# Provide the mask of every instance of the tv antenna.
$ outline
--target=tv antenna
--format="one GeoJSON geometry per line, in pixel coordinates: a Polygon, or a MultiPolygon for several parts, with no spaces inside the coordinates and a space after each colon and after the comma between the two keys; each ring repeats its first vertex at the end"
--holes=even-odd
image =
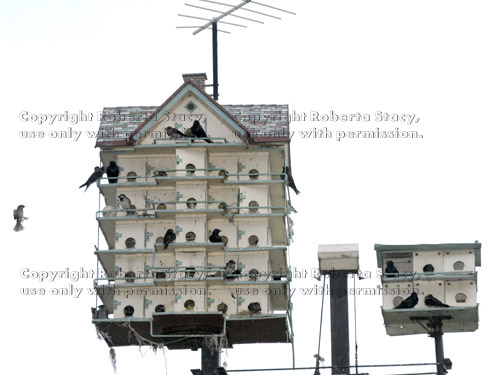
{"type": "Polygon", "coordinates": [[[237,4],[231,4],[210,0],[198,0],[202,2],[207,3],[231,9],[221,10],[210,8],[203,6],[185,3],[188,8],[204,11],[203,16],[188,15],[180,14],[177,16],[194,19],[201,21],[207,21],[203,26],[179,26],[176,28],[192,28],[196,29],[192,35],[196,35],[202,31],[208,29],[212,29],[213,71],[213,84],[206,86],[213,86],[213,98],[217,101],[219,96],[218,89],[218,43],[217,32],[230,33],[229,31],[219,30],[218,23],[236,27],[246,28],[246,25],[239,24],[230,22],[222,21],[225,17],[233,17],[240,20],[264,24],[263,20],[246,17],[244,12],[252,13],[255,18],[266,17],[281,20],[279,16],[272,14],[265,13],[265,10],[272,12],[281,12],[296,15],[295,13],[290,11],[252,0],[244,0],[237,4]],[[219,15],[212,18],[203,17],[206,12],[218,13],[219,15]],[[258,7],[252,9],[244,7],[252,3],[258,7]],[[263,13],[256,9],[265,9],[263,13]],[[241,14],[234,14],[239,10],[241,14]]]}

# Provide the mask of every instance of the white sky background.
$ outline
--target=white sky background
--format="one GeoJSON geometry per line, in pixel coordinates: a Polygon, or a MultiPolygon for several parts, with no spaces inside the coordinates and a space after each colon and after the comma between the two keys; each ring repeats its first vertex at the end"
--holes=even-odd
{"type": "MultiPolygon", "coordinates": [[[[503,87],[501,41],[503,30],[500,1],[263,1],[298,13],[241,29],[226,27],[233,34],[219,34],[220,104],[290,104],[290,110],[307,113],[308,121],[292,123],[292,170],[301,195],[293,197],[295,241],[290,250],[292,266],[310,271],[317,267],[317,245],[328,243],[360,243],[360,269],[373,273],[370,279],[357,282],[357,287],[374,287],[381,283],[375,276],[377,266],[373,243],[402,244],[481,241],[482,245],[482,266],[479,270],[480,329],[476,332],[444,335],[445,355],[455,363],[450,374],[461,375],[493,371],[501,353],[491,339],[501,337],[497,284],[501,271],[502,160],[501,91],[503,87]],[[423,139],[302,139],[297,132],[326,126],[335,137],[336,131],[396,129],[420,131],[423,139]],[[368,122],[309,122],[310,111],[328,114],[332,110],[338,114],[387,112],[398,114],[416,114],[421,119],[416,125],[368,122]]],[[[4,208],[1,220],[4,235],[2,271],[3,301],[0,310],[3,328],[1,369],[16,368],[16,373],[87,374],[113,374],[106,343],[97,340],[89,311],[95,300],[84,290],[80,296],[20,296],[20,288],[92,288],[92,279],[47,281],[25,280],[19,274],[24,267],[33,271],[95,269],[97,188],[78,189],[100,161],[93,140],[83,135],[78,139],[20,139],[20,130],[97,130],[98,122],[39,124],[18,119],[23,110],[31,114],[96,113],[106,106],[161,105],[182,83],[182,73],[206,72],[212,82],[210,31],[193,37],[190,30],[177,30],[174,26],[194,24],[176,14],[199,14],[179,1],[140,1],[18,1],[0,5],[0,70],[3,140],[1,151],[4,208]],[[23,203],[28,220],[22,233],[13,232],[12,209],[23,203]]],[[[390,337],[384,332],[380,296],[358,298],[358,321],[359,364],[434,362],[434,341],[425,335],[390,337]]],[[[315,365],[321,297],[301,296],[298,290],[293,299],[297,367],[315,365]]],[[[237,345],[223,356],[231,369],[291,367],[291,345],[237,345]]],[[[165,374],[164,356],[134,347],[117,349],[118,374],[165,374]]],[[[200,368],[200,352],[166,351],[167,374],[190,374],[189,368],[200,368]]],[[[329,314],[327,297],[321,353],[330,365],[329,314]]],[[[405,373],[405,368],[361,369],[374,375],[405,373]]],[[[322,285],[311,277],[294,280],[293,288],[322,285]]],[[[313,374],[312,369],[294,374],[313,374]]],[[[432,367],[414,370],[432,371],[432,367]]]]}

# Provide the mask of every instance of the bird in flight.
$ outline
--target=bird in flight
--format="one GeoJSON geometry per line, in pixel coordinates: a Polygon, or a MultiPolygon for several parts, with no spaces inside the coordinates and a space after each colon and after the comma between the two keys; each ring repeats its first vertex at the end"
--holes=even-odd
{"type": "Polygon", "coordinates": [[[14,219],[16,220],[16,224],[13,230],[17,232],[22,231],[24,228],[22,224],[23,221],[28,219],[29,218],[24,216],[24,210],[25,206],[23,205],[18,205],[17,209],[14,209],[13,212],[14,219]]]}

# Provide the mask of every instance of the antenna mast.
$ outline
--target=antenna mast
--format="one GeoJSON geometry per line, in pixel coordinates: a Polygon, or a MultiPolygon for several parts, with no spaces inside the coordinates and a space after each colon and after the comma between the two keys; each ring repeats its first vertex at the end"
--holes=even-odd
{"type": "Polygon", "coordinates": [[[239,27],[248,27],[245,25],[238,24],[222,21],[222,19],[228,16],[238,18],[242,20],[263,24],[265,22],[235,14],[238,10],[245,11],[259,15],[276,19],[281,19],[280,17],[262,12],[252,9],[245,8],[245,5],[254,4],[260,7],[265,7],[270,9],[295,15],[296,13],[251,0],[242,0],[238,5],[229,4],[211,0],[199,0],[202,2],[214,4],[219,6],[230,7],[227,11],[223,11],[186,3],[184,4],[189,7],[220,14],[218,16],[211,18],[206,18],[190,15],[179,14],[179,16],[189,18],[200,20],[205,20],[208,22],[201,26],[180,26],[176,28],[196,28],[192,35],[196,35],[202,31],[211,28],[212,32],[213,73],[213,84],[208,86],[213,86],[213,98],[217,101],[219,96],[218,69],[218,32],[230,33],[229,31],[219,30],[218,23],[239,27]]]}

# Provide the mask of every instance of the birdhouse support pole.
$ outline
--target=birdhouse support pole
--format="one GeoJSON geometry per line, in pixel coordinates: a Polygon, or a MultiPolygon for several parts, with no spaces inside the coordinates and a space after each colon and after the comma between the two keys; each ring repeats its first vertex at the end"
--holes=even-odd
{"type": "Polygon", "coordinates": [[[348,317],[348,286],[347,281],[348,271],[333,270],[329,272],[330,278],[330,300],[331,322],[331,345],[332,367],[332,374],[350,374],[349,338],[348,317]]]}
{"type": "Polygon", "coordinates": [[[217,22],[213,21],[212,24],[212,39],[213,61],[213,98],[217,101],[219,96],[218,89],[219,84],[218,81],[218,50],[217,35],[218,31],[217,26],[217,22]]]}
{"type": "Polygon", "coordinates": [[[201,352],[201,367],[203,375],[212,375],[216,374],[217,369],[220,365],[220,352],[218,348],[210,348],[206,345],[202,345],[201,352]]]}
{"type": "Polygon", "coordinates": [[[437,368],[437,375],[443,375],[448,374],[444,367],[444,357],[443,338],[442,325],[442,321],[439,317],[438,319],[433,319],[429,322],[433,331],[430,333],[430,337],[433,337],[435,341],[435,348],[437,368]]]}

